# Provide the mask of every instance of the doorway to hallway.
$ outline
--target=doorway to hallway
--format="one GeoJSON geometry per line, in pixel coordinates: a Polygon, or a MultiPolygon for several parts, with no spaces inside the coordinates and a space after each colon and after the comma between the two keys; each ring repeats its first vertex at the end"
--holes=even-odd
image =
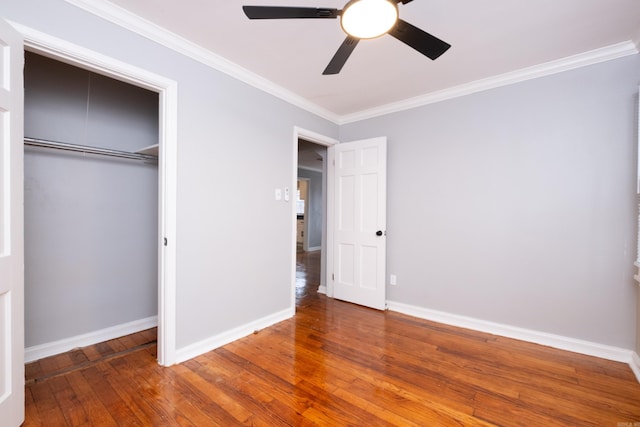
{"type": "MultiPolygon", "coordinates": [[[[319,277],[315,289],[316,293],[320,288],[325,289],[322,271],[323,258],[325,254],[324,242],[326,238],[326,220],[327,216],[326,195],[326,166],[327,146],[318,144],[299,138],[297,146],[297,181],[295,202],[296,206],[296,258],[300,253],[315,254],[310,257],[319,261],[319,277]]],[[[297,268],[296,270],[296,299],[297,295],[297,268]]]]}
{"type": "MultiPolygon", "coordinates": [[[[313,286],[308,280],[305,287],[306,292],[320,293],[327,294],[327,271],[331,269],[328,264],[330,257],[329,243],[328,204],[329,195],[328,191],[327,156],[329,147],[338,143],[335,139],[307,130],[294,126],[293,139],[293,165],[292,188],[297,188],[298,179],[306,179],[308,184],[307,199],[304,203],[305,209],[301,230],[303,234],[302,249],[306,252],[315,252],[319,265],[318,279],[313,286]],[[310,288],[315,285],[315,289],[310,288]]],[[[292,232],[291,275],[291,300],[294,311],[300,295],[299,282],[297,231],[299,218],[296,202],[291,209],[292,232]]]]}

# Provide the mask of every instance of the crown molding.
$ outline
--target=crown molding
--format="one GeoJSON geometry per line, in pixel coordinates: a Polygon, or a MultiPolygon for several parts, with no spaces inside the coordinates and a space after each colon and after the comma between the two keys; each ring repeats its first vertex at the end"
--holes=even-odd
{"type": "Polygon", "coordinates": [[[164,28],[134,14],[119,6],[104,0],[64,0],[68,3],[133,32],[161,45],[184,55],[274,96],[336,124],[339,122],[339,116],[272,82],[216,54],[164,28]]]}
{"type": "Polygon", "coordinates": [[[298,164],[297,169],[299,169],[320,173],[322,174],[323,172],[322,168],[317,168],[309,166],[299,165],[298,164]]]}
{"type": "Polygon", "coordinates": [[[557,60],[503,74],[438,91],[429,93],[397,102],[384,105],[352,114],[342,116],[337,124],[342,125],[427,105],[479,92],[554,74],[640,53],[640,48],[631,40],[557,60]]]}
{"type": "Polygon", "coordinates": [[[342,125],[403,111],[520,82],[554,74],[639,53],[640,49],[640,31],[635,39],[538,65],[437,91],[346,115],[338,115],[202,47],[149,21],[105,0],[65,0],[66,2],[149,39],[239,80],[338,125],[342,125]]]}

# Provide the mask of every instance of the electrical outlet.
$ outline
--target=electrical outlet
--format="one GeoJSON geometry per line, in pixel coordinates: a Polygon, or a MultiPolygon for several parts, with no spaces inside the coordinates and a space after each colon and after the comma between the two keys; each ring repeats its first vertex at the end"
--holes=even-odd
{"type": "Polygon", "coordinates": [[[389,279],[390,285],[397,285],[397,278],[395,274],[391,274],[389,279]]]}

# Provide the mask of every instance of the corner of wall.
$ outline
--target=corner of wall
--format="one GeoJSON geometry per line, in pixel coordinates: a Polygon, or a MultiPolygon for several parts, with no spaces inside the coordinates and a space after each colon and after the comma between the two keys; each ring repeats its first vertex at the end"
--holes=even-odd
{"type": "Polygon", "coordinates": [[[632,40],[632,41],[635,45],[637,50],[640,52],[640,30],[638,30],[635,36],[632,40]]]}
{"type": "Polygon", "coordinates": [[[293,317],[295,314],[295,306],[273,314],[217,335],[189,345],[176,351],[176,363],[181,363],[242,338],[275,324],[293,317]]]}
{"type": "Polygon", "coordinates": [[[147,318],[138,320],[80,335],[53,342],[47,343],[25,348],[25,363],[29,363],[43,358],[48,357],[69,351],[75,348],[84,347],[135,333],[158,326],[158,316],[154,316],[147,318]]]}
{"type": "Polygon", "coordinates": [[[632,355],[631,360],[629,363],[629,365],[635,375],[639,383],[640,381],[640,357],[638,353],[633,351],[632,355]]]}
{"type": "Polygon", "coordinates": [[[640,383],[640,358],[637,353],[630,350],[553,334],[510,326],[468,317],[438,311],[391,301],[387,301],[388,309],[394,311],[424,319],[445,324],[474,330],[491,334],[539,344],[559,349],[629,364],[636,377],[640,383]]]}

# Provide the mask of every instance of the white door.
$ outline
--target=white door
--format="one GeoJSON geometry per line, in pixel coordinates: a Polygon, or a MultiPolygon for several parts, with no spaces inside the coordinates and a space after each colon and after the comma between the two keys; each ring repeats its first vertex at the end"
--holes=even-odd
{"type": "Polygon", "coordinates": [[[0,19],[0,418],[3,426],[19,426],[24,420],[24,299],[23,212],[23,80],[22,74],[24,58],[22,37],[8,24],[0,19]]]}
{"type": "Polygon", "coordinates": [[[333,297],[339,299],[381,310],[385,308],[386,298],[385,270],[386,262],[386,137],[370,139],[339,144],[329,148],[333,151],[334,214],[333,223],[334,230],[333,245],[333,297]]]}

